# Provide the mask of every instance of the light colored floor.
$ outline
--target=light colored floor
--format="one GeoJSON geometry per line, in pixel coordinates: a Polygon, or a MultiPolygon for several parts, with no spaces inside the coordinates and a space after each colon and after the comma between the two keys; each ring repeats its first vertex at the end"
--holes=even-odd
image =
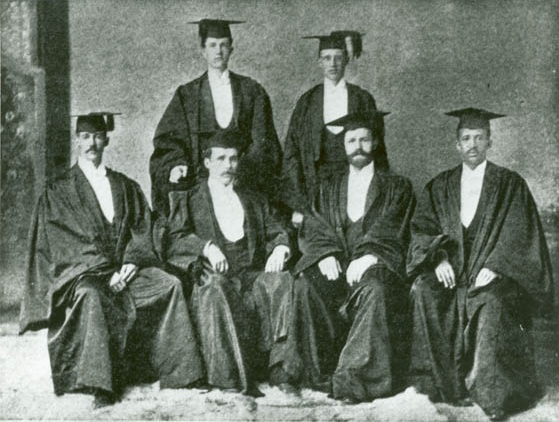
{"type": "MultiPolygon", "coordinates": [[[[0,419],[116,420],[244,420],[317,421],[321,420],[340,421],[366,420],[371,421],[482,421],[487,420],[479,407],[457,408],[447,405],[430,403],[426,396],[418,394],[411,388],[391,398],[376,400],[371,403],[352,405],[329,399],[322,393],[304,390],[300,397],[289,396],[265,384],[260,387],[267,396],[255,400],[238,394],[218,391],[204,392],[197,390],[160,390],[157,384],[136,386],[128,389],[121,402],[111,407],[93,411],[91,396],[76,394],[57,397],[52,393],[48,356],[46,348],[46,330],[17,337],[15,323],[0,324],[0,419]]],[[[558,381],[559,353],[555,337],[545,335],[542,342],[546,357],[543,362],[539,358],[544,374],[547,372],[547,395],[535,408],[512,417],[509,421],[559,421],[559,385],[558,381]]]]}

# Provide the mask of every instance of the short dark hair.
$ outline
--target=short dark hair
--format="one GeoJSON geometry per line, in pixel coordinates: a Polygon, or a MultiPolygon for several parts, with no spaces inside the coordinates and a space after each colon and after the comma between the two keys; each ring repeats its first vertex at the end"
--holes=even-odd
{"type": "MultiPolygon", "coordinates": [[[[206,36],[200,36],[201,48],[205,48],[205,43],[208,37],[208,35],[204,35],[206,36]]],[[[232,48],[233,44],[233,38],[230,36],[224,37],[229,39],[230,45],[232,48]]]]}
{"type": "MultiPolygon", "coordinates": [[[[205,159],[210,159],[211,157],[212,152],[212,148],[216,148],[214,147],[210,147],[205,149],[204,149],[202,153],[202,158],[205,159]]],[[[238,148],[233,148],[236,149],[239,157],[243,156],[243,152],[238,148]]]]}
{"type": "MultiPolygon", "coordinates": [[[[342,51],[345,58],[349,60],[349,55],[346,49],[347,48],[341,48],[342,51]]],[[[321,58],[321,52],[325,49],[320,49],[318,52],[318,58],[321,58]]],[[[331,48],[334,49],[339,49],[337,48],[331,48]]]]}
{"type": "MultiPolygon", "coordinates": [[[[485,130],[487,134],[487,137],[490,138],[491,132],[490,128],[488,127],[486,128],[478,128],[484,130],[485,130]]],[[[459,138],[459,134],[460,130],[465,129],[469,129],[465,127],[458,127],[456,133],[457,140],[459,138]]],[[[477,127],[476,129],[478,129],[477,127]]]]}

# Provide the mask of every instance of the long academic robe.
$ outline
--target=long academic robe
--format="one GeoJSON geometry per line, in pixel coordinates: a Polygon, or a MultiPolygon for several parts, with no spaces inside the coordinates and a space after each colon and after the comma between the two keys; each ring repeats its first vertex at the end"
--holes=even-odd
{"type": "Polygon", "coordinates": [[[408,227],[414,207],[415,201],[411,184],[407,179],[392,174],[376,171],[368,190],[364,217],[352,224],[347,215],[348,176],[333,178],[321,186],[320,197],[314,214],[305,219],[300,234],[300,245],[303,256],[295,266],[295,273],[299,275],[294,287],[292,311],[286,341],[276,343],[272,351],[271,365],[280,365],[288,379],[284,380],[310,386],[319,386],[334,372],[332,379],[333,397],[361,401],[371,400],[391,393],[396,386],[398,369],[406,356],[397,340],[402,339],[405,327],[407,285],[405,274],[405,259],[409,235],[408,227]],[[379,262],[367,270],[357,285],[349,287],[343,275],[336,281],[329,281],[320,272],[317,264],[325,257],[334,256],[339,260],[344,274],[351,261],[367,254],[378,256],[379,262]]]}
{"type": "MultiPolygon", "coordinates": [[[[323,115],[324,101],[324,84],[319,84],[303,94],[298,101],[292,114],[285,142],[282,167],[281,201],[293,210],[301,212],[310,210],[321,181],[318,172],[319,162],[323,153],[325,124],[323,115]]],[[[356,85],[348,83],[348,113],[362,112],[367,113],[376,110],[375,100],[370,93],[356,85]]],[[[379,150],[378,161],[381,166],[387,164],[386,150],[383,140],[379,150]]]]}
{"type": "Polygon", "coordinates": [[[78,166],[73,166],[64,176],[47,186],[35,209],[30,230],[28,262],[20,319],[20,333],[48,327],[48,344],[55,394],[61,394],[83,388],[97,388],[118,393],[127,381],[128,351],[135,347],[146,355],[150,377],[160,378],[162,387],[180,387],[200,379],[203,375],[201,361],[183,294],[180,281],[157,267],[161,266],[160,232],[153,229],[150,209],[138,184],[123,175],[108,169],[107,173],[113,196],[115,215],[112,224],[106,220],[91,186],[78,166]],[[125,263],[136,264],[140,269],[137,276],[121,293],[112,293],[109,288],[110,277],[125,263]],[[128,340],[139,335],[139,329],[143,334],[139,349],[128,340]]]}
{"type": "Polygon", "coordinates": [[[267,356],[273,342],[285,335],[284,316],[289,306],[285,299],[294,281],[289,272],[263,273],[267,258],[276,246],[289,244],[287,235],[275,217],[267,201],[260,195],[241,189],[236,189],[245,213],[244,229],[245,235],[242,240],[233,244],[225,239],[218,225],[207,183],[201,183],[188,192],[174,192],[170,194],[171,211],[169,215],[170,242],[167,250],[168,262],[184,273],[194,284],[191,302],[204,357],[208,384],[223,388],[234,388],[246,391],[252,389],[258,370],[267,370],[267,356]],[[212,271],[203,255],[203,249],[210,240],[217,245],[228,259],[230,270],[224,275],[212,271]]]}
{"type": "MultiPolygon", "coordinates": [[[[189,189],[205,177],[202,153],[202,135],[218,129],[207,72],[198,78],[177,88],[158,125],[153,139],[154,151],[150,159],[150,172],[152,184],[152,203],[155,211],[166,216],[169,211],[168,194],[172,191],[181,191],[189,189]],[[169,181],[170,170],[178,165],[188,165],[188,173],[186,181],[174,184],[169,181]]],[[[281,149],[274,124],[270,99],[263,87],[251,78],[230,72],[230,78],[233,100],[233,114],[229,128],[239,129],[248,136],[250,143],[241,161],[239,169],[239,183],[272,198],[275,192],[280,170],[281,149]]]]}
{"type": "Polygon", "coordinates": [[[407,265],[409,274],[416,279],[412,288],[414,327],[410,373],[412,383],[436,400],[455,401],[469,394],[488,414],[502,410],[509,412],[522,408],[533,402],[540,392],[535,375],[532,335],[530,330],[533,305],[545,306],[552,301],[552,279],[549,253],[535,203],[525,182],[517,173],[488,162],[484,177],[480,199],[474,218],[467,230],[460,221],[460,189],[462,165],[442,173],[427,184],[423,192],[411,225],[412,237],[407,265]],[[457,279],[457,288],[447,290],[436,279],[434,269],[444,257],[450,261],[457,279]],[[483,288],[475,287],[475,280],[481,268],[487,268],[498,274],[498,278],[483,288]]]}

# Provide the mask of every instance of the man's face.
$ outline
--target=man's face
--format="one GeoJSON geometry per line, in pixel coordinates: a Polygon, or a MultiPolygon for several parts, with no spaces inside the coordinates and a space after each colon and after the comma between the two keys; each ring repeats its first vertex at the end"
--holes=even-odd
{"type": "Polygon", "coordinates": [[[205,40],[205,44],[202,50],[202,52],[208,64],[208,68],[212,68],[221,71],[225,71],[227,68],[229,59],[233,49],[230,38],[219,38],[209,37],[205,40]]]}
{"type": "Polygon", "coordinates": [[[239,154],[236,148],[230,148],[212,147],[210,157],[204,159],[204,164],[209,172],[209,177],[222,183],[226,186],[233,182],[235,178],[238,166],[239,158],[239,154]]]}
{"type": "Polygon", "coordinates": [[[486,158],[487,151],[491,146],[491,141],[486,129],[472,129],[464,128],[459,130],[456,146],[463,162],[469,167],[473,169],[483,162],[486,158]]]}
{"type": "Polygon", "coordinates": [[[346,154],[349,164],[358,169],[361,169],[373,161],[373,152],[378,144],[373,139],[371,130],[367,128],[358,128],[356,129],[347,131],[344,136],[344,145],[346,154]]]}
{"type": "Polygon", "coordinates": [[[99,132],[79,132],[76,134],[76,138],[78,145],[78,154],[81,159],[89,161],[97,166],[101,163],[104,150],[108,143],[109,139],[107,136],[106,132],[101,131],[99,132]]]}
{"type": "Polygon", "coordinates": [[[319,64],[323,72],[325,78],[326,78],[337,84],[344,75],[345,68],[348,62],[347,54],[341,49],[325,49],[320,51],[319,64]]]}

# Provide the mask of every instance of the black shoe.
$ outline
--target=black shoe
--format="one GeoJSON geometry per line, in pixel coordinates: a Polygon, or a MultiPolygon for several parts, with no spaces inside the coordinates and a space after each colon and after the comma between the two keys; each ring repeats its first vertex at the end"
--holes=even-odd
{"type": "Polygon", "coordinates": [[[495,412],[488,415],[490,421],[503,421],[507,419],[508,417],[508,415],[503,410],[499,410],[495,412]]]}
{"type": "Polygon", "coordinates": [[[244,395],[256,398],[263,397],[266,395],[254,385],[251,386],[247,387],[247,389],[243,391],[243,393],[244,395]]]}
{"type": "Polygon", "coordinates": [[[94,394],[94,398],[93,409],[97,409],[113,405],[116,401],[116,398],[114,394],[110,392],[101,389],[97,389],[94,394]]]}
{"type": "Polygon", "coordinates": [[[458,399],[454,402],[451,404],[454,405],[456,407],[470,407],[474,405],[473,400],[469,397],[465,397],[458,399]]]}
{"type": "Polygon", "coordinates": [[[312,387],[313,390],[319,391],[331,395],[333,391],[331,379],[326,381],[320,382],[315,383],[312,387]]]}
{"type": "Polygon", "coordinates": [[[208,384],[205,380],[201,379],[190,383],[183,387],[178,387],[180,388],[193,389],[197,389],[202,390],[207,392],[208,391],[212,390],[212,386],[208,384]]]}
{"type": "Polygon", "coordinates": [[[280,383],[280,384],[276,386],[283,392],[288,395],[297,396],[301,396],[301,392],[300,392],[299,388],[298,388],[292,384],[288,383],[280,383]]]}

